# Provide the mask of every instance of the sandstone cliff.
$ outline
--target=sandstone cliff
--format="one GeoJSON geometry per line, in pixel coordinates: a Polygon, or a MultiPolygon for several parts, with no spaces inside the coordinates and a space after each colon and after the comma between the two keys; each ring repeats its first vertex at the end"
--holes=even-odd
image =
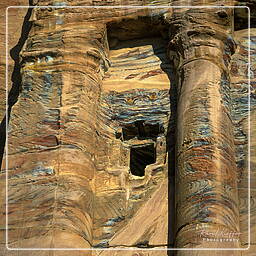
{"type": "MultiPolygon", "coordinates": [[[[76,251],[51,251],[55,255],[167,255],[166,248],[203,248],[239,248],[248,246],[248,163],[251,167],[251,186],[255,183],[255,113],[254,55],[255,47],[255,37],[251,36],[251,129],[248,133],[248,31],[241,24],[235,25],[232,20],[246,21],[246,12],[233,13],[230,9],[150,8],[65,8],[65,6],[118,5],[165,5],[167,1],[152,2],[146,1],[50,1],[42,0],[29,3],[38,6],[54,5],[61,8],[9,9],[9,85],[11,89],[9,105],[13,106],[10,113],[8,141],[8,244],[10,248],[78,248],[76,251]],[[102,248],[138,249],[121,251],[101,251],[102,248]],[[224,240],[224,234],[233,234],[237,239],[224,240]],[[84,251],[80,248],[96,248],[100,251],[84,251]],[[147,251],[143,248],[162,250],[147,251]],[[249,160],[248,144],[251,148],[249,160]]],[[[256,234],[255,227],[255,190],[251,189],[251,249],[247,251],[177,251],[176,255],[254,255],[256,234]]],[[[50,251],[7,251],[3,248],[2,255],[48,255],[50,251]]],[[[5,198],[5,180],[6,166],[3,160],[1,200],[5,198]]],[[[175,1],[173,5],[187,5],[188,1],[175,1]]],[[[1,113],[4,117],[4,98],[2,93],[1,113]]],[[[188,4],[198,5],[207,4],[200,1],[193,1],[188,4]]],[[[5,210],[3,206],[2,225],[4,230],[5,210]]],[[[1,125],[2,147],[5,127],[1,125]]],[[[206,1],[210,5],[216,5],[216,1],[206,1]]],[[[238,4],[230,0],[228,5],[238,4]]],[[[3,75],[4,61],[1,65],[3,75]]],[[[253,3],[247,3],[254,9],[253,3]]]]}

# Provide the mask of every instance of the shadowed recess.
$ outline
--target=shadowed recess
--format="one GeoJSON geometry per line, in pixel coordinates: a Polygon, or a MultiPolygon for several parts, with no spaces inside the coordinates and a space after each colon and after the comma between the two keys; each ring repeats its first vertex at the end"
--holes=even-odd
{"type": "Polygon", "coordinates": [[[131,173],[136,176],[140,176],[141,177],[145,175],[145,167],[150,164],[153,164],[156,160],[156,151],[154,145],[155,144],[148,144],[150,145],[136,146],[132,147],[131,150],[130,165],[131,173]]]}

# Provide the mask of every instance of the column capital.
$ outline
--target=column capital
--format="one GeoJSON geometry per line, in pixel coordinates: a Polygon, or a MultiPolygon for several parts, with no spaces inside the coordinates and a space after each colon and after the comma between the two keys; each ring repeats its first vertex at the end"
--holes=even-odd
{"type": "Polygon", "coordinates": [[[165,19],[170,25],[170,31],[169,29],[170,39],[168,49],[168,53],[171,60],[173,60],[174,64],[178,69],[182,68],[185,64],[195,60],[204,59],[213,62],[219,66],[224,70],[226,70],[229,64],[231,55],[235,52],[236,44],[232,36],[233,31],[232,30],[233,9],[229,8],[218,8],[200,8],[199,12],[197,8],[185,9],[177,8],[173,10],[173,14],[165,19]]]}

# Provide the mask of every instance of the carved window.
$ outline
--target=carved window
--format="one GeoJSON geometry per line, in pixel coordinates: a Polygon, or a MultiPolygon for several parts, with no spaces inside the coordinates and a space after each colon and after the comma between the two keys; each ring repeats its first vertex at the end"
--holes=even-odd
{"type": "Polygon", "coordinates": [[[146,166],[151,164],[155,163],[156,159],[156,151],[155,147],[153,143],[150,144],[133,146],[131,147],[130,156],[130,170],[133,175],[142,177],[145,176],[145,170],[146,166]]]}

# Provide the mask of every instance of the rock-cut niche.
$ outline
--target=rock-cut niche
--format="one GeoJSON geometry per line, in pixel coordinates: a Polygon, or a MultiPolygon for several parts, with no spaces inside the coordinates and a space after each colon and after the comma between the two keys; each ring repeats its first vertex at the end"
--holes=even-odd
{"type": "MultiPolygon", "coordinates": [[[[154,244],[154,236],[162,236],[161,244],[167,244],[167,211],[161,213],[159,220],[166,222],[166,232],[162,230],[157,231],[157,225],[152,223],[152,230],[146,236],[142,226],[133,239],[132,230],[139,228],[130,223],[140,222],[139,217],[147,215],[150,224],[150,209],[146,209],[152,200],[162,200],[162,204],[166,204],[168,172],[166,140],[170,116],[170,72],[171,66],[166,55],[167,51],[167,27],[163,23],[160,17],[139,17],[135,19],[128,19],[108,24],[107,35],[109,47],[109,58],[110,66],[103,79],[100,109],[98,113],[99,122],[97,127],[98,137],[100,147],[98,151],[95,185],[96,191],[94,203],[94,246],[99,247],[105,247],[129,243],[129,245],[154,244]],[[120,241],[127,236],[122,235],[122,229],[129,227],[124,232],[130,237],[125,241],[120,241]]],[[[167,209],[166,205],[162,209],[167,209]]]]}

